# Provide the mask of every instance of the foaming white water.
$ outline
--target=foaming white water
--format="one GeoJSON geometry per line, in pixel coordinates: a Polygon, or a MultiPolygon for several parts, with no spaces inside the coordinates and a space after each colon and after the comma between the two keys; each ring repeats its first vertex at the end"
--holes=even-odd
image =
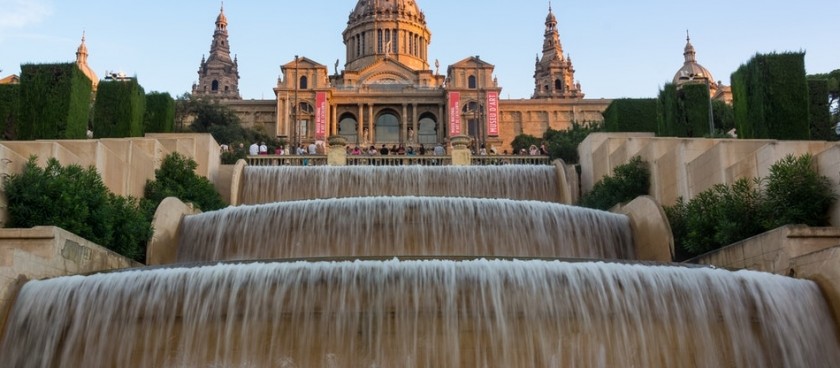
{"type": "Polygon", "coordinates": [[[367,166],[345,167],[245,167],[241,198],[243,204],[257,204],[308,199],[383,196],[433,196],[497,198],[559,202],[559,187],[555,166],[515,165],[493,166],[471,166],[465,167],[449,166],[431,167],[414,165],[389,167],[367,166]]]}
{"type": "Polygon", "coordinates": [[[546,202],[467,198],[416,197],[372,197],[275,203],[266,205],[236,207],[187,217],[183,220],[178,258],[180,262],[323,257],[463,256],[624,259],[633,258],[633,246],[629,220],[626,216],[546,202]]]}
{"type": "Polygon", "coordinates": [[[161,269],[27,282],[8,322],[7,335],[0,348],[0,362],[9,367],[464,367],[833,367],[840,359],[840,346],[825,302],[815,283],[760,273],[629,265],[532,261],[393,261],[225,265],[188,269],[161,269]]]}

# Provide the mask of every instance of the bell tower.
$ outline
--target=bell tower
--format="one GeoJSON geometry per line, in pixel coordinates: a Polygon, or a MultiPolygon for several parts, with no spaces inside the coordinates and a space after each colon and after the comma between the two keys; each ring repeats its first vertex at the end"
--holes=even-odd
{"type": "Polygon", "coordinates": [[[535,91],[532,99],[551,99],[556,98],[565,99],[572,98],[576,99],[584,97],[579,83],[575,81],[574,75],[575,71],[570,57],[564,56],[557,26],[558,22],[549,3],[549,12],[545,23],[546,27],[542,57],[537,56],[535,68],[535,91]]]}
{"type": "Polygon", "coordinates": [[[239,78],[238,67],[238,62],[236,58],[231,59],[227,28],[228,23],[223,6],[216,20],[216,27],[211,46],[209,58],[202,58],[198,72],[199,79],[198,83],[193,85],[192,96],[207,97],[220,99],[241,100],[238,87],[239,78]]]}

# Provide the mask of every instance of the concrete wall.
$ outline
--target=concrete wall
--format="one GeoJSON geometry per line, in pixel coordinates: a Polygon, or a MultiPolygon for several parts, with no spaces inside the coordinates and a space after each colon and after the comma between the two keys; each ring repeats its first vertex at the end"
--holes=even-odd
{"type": "MultiPolygon", "coordinates": [[[[0,299],[0,324],[4,323],[9,309],[14,300],[22,280],[40,279],[66,275],[82,274],[106,270],[119,269],[143,266],[138,263],[124,257],[62,229],[54,227],[37,227],[29,229],[0,229],[0,299]]],[[[4,330],[1,324],[0,331],[4,330]]]]}
{"type": "MultiPolygon", "coordinates": [[[[764,140],[662,138],[654,137],[650,134],[618,133],[596,133],[590,135],[578,148],[582,172],[580,180],[582,194],[590,191],[595,183],[611,173],[616,166],[626,163],[634,156],[639,156],[648,163],[651,171],[651,182],[650,195],[664,206],[671,206],[681,197],[688,200],[717,184],[730,184],[742,178],[766,177],[772,165],[788,155],[800,155],[809,153],[815,157],[819,172],[830,179],[836,193],[840,194],[840,143],[820,141],[786,141],[764,140]]],[[[831,224],[840,225],[840,201],[831,210],[831,224]]]]}

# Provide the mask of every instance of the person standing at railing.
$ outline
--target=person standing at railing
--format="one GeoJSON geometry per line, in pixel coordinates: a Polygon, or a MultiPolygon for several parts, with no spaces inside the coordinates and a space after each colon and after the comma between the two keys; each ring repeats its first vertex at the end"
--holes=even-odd
{"type": "Polygon", "coordinates": [[[418,150],[418,154],[421,156],[425,156],[427,153],[427,151],[424,145],[424,144],[421,143],[419,148],[418,150]]]}
{"type": "Polygon", "coordinates": [[[379,151],[379,152],[381,156],[387,156],[389,153],[389,151],[385,144],[384,143],[379,151]]]}
{"type": "Polygon", "coordinates": [[[318,153],[317,150],[317,145],[313,142],[309,144],[308,149],[308,154],[311,155],[315,155],[318,153]]]}
{"type": "Polygon", "coordinates": [[[434,151],[434,155],[437,156],[443,156],[445,155],[445,151],[443,145],[440,143],[439,143],[435,146],[434,151]]]}
{"type": "Polygon", "coordinates": [[[540,152],[536,145],[531,144],[529,151],[529,155],[534,156],[536,156],[540,154],[540,152]]]}
{"type": "Polygon", "coordinates": [[[259,153],[259,146],[256,142],[249,146],[249,155],[254,156],[258,155],[259,153]]]}
{"type": "Polygon", "coordinates": [[[261,142],[259,146],[259,155],[268,155],[268,148],[265,142],[261,142]]]}

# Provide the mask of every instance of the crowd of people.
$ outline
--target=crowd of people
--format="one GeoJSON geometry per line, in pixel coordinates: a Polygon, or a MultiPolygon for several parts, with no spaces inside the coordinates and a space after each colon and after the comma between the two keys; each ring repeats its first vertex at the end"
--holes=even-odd
{"type": "MultiPolygon", "coordinates": [[[[449,151],[443,144],[439,143],[433,147],[426,147],[423,143],[416,148],[412,145],[395,144],[390,147],[383,143],[378,149],[374,144],[368,147],[352,146],[348,145],[345,149],[348,156],[387,156],[391,155],[424,156],[430,155],[437,156],[447,155],[449,151]]],[[[294,147],[279,145],[275,147],[268,147],[265,142],[255,142],[246,149],[242,142],[234,149],[244,152],[251,156],[268,155],[321,155],[326,154],[324,142],[312,142],[308,144],[301,144],[294,147]]],[[[544,142],[538,147],[532,144],[529,148],[522,148],[511,153],[504,149],[501,153],[491,144],[488,150],[485,144],[481,144],[477,150],[473,145],[469,147],[472,154],[481,156],[492,155],[544,156],[549,154],[544,142]]],[[[221,151],[226,152],[233,150],[226,144],[221,144],[221,151]]]]}

